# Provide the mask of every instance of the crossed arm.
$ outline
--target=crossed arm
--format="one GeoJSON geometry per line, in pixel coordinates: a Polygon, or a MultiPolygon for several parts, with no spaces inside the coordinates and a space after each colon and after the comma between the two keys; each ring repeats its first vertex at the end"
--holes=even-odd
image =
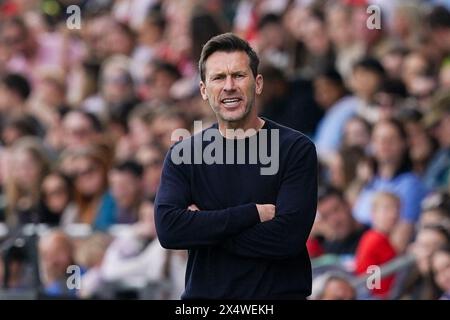
{"type": "Polygon", "coordinates": [[[189,186],[189,181],[186,172],[181,166],[175,166],[167,156],[156,202],[155,219],[159,238],[162,245],[167,248],[176,249],[186,249],[202,246],[209,246],[218,245],[232,253],[247,257],[280,259],[296,255],[305,248],[305,243],[311,229],[315,217],[317,192],[317,156],[313,143],[307,143],[292,151],[286,164],[288,166],[283,174],[282,181],[275,206],[268,204],[247,204],[221,210],[200,210],[196,212],[186,207],[193,203],[188,188],[180,186],[189,186]]]}

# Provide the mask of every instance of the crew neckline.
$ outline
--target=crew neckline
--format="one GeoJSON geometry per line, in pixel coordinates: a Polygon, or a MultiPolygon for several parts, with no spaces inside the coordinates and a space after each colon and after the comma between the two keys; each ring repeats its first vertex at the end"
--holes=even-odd
{"type": "MultiPolygon", "coordinates": [[[[264,129],[268,129],[268,122],[267,118],[260,116],[258,117],[264,121],[264,122],[263,126],[257,130],[255,134],[250,136],[246,136],[242,138],[228,138],[223,135],[219,128],[219,125],[217,121],[215,124],[211,127],[213,127],[219,131],[219,133],[223,139],[228,140],[244,140],[252,138],[250,137],[258,136],[261,130],[264,129]]],[[[248,128],[247,130],[249,130],[248,128]]]]}

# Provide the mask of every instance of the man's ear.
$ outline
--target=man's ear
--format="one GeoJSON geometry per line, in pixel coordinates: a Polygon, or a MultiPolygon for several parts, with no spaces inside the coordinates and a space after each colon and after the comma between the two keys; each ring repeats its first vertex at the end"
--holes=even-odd
{"type": "Polygon", "coordinates": [[[208,98],[206,92],[206,87],[203,81],[200,81],[199,85],[200,87],[200,92],[203,99],[204,100],[206,101],[208,98]]]}
{"type": "Polygon", "coordinates": [[[256,86],[256,90],[255,91],[257,95],[261,94],[262,93],[263,85],[263,76],[260,74],[259,73],[256,77],[255,82],[256,86]]]}

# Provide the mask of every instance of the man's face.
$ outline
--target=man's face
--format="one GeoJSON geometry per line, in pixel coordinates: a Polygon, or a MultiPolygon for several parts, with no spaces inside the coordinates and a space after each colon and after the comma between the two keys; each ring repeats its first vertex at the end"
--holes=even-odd
{"type": "Polygon", "coordinates": [[[70,247],[68,245],[67,241],[58,235],[52,235],[40,242],[39,249],[40,257],[42,265],[43,271],[46,276],[48,283],[50,283],[53,281],[63,279],[65,276],[67,268],[72,262],[70,247]]]}
{"type": "Polygon", "coordinates": [[[320,106],[326,110],[330,108],[339,98],[342,94],[342,93],[339,87],[331,81],[325,77],[318,77],[314,82],[314,97],[316,101],[320,106]]]}
{"type": "Polygon", "coordinates": [[[120,207],[128,209],[132,207],[136,202],[139,197],[141,186],[139,178],[128,172],[124,172],[113,170],[110,175],[110,185],[113,196],[120,207]]]}
{"type": "Polygon", "coordinates": [[[252,73],[249,62],[249,58],[246,53],[242,51],[228,52],[217,51],[208,57],[205,66],[205,81],[200,81],[200,89],[203,99],[207,100],[217,117],[219,121],[234,122],[244,120],[248,115],[252,109],[255,99],[255,94],[261,94],[263,83],[262,75],[257,75],[256,80],[252,73]]]}
{"type": "Polygon", "coordinates": [[[349,283],[339,279],[334,279],[327,282],[325,287],[321,301],[322,300],[355,300],[355,292],[349,283]]]}
{"type": "Polygon", "coordinates": [[[368,101],[372,99],[378,87],[382,80],[380,76],[376,73],[370,70],[361,67],[357,67],[353,72],[350,82],[351,82],[351,86],[353,90],[357,96],[368,101]]]}
{"type": "Polygon", "coordinates": [[[428,274],[430,270],[430,258],[433,253],[439,248],[445,246],[446,240],[442,234],[437,231],[430,229],[422,229],[417,233],[416,239],[412,245],[412,252],[415,257],[417,266],[421,274],[428,274]]]}
{"type": "Polygon", "coordinates": [[[92,126],[87,118],[80,114],[75,112],[76,113],[71,113],[66,116],[63,121],[64,139],[64,143],[66,147],[70,148],[74,148],[88,145],[95,137],[95,132],[92,126]]]}
{"type": "Polygon", "coordinates": [[[345,238],[350,234],[352,230],[352,226],[351,213],[349,208],[345,201],[336,196],[332,195],[334,196],[329,196],[321,200],[318,204],[318,211],[320,215],[320,218],[323,222],[333,234],[328,235],[331,241],[336,240],[341,240],[345,238]]]}

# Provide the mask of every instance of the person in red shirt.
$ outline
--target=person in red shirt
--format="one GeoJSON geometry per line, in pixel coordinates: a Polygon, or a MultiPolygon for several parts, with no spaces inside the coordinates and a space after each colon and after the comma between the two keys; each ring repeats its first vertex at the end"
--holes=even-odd
{"type": "MultiPolygon", "coordinates": [[[[374,198],[372,210],[372,228],[364,233],[357,248],[355,260],[355,274],[361,274],[366,273],[368,268],[373,265],[380,266],[396,257],[397,254],[389,238],[398,220],[400,212],[400,199],[394,194],[387,192],[379,192],[374,198]]],[[[394,276],[389,276],[381,280],[378,288],[371,289],[371,293],[378,298],[388,298],[390,290],[395,279],[394,276]]]]}

